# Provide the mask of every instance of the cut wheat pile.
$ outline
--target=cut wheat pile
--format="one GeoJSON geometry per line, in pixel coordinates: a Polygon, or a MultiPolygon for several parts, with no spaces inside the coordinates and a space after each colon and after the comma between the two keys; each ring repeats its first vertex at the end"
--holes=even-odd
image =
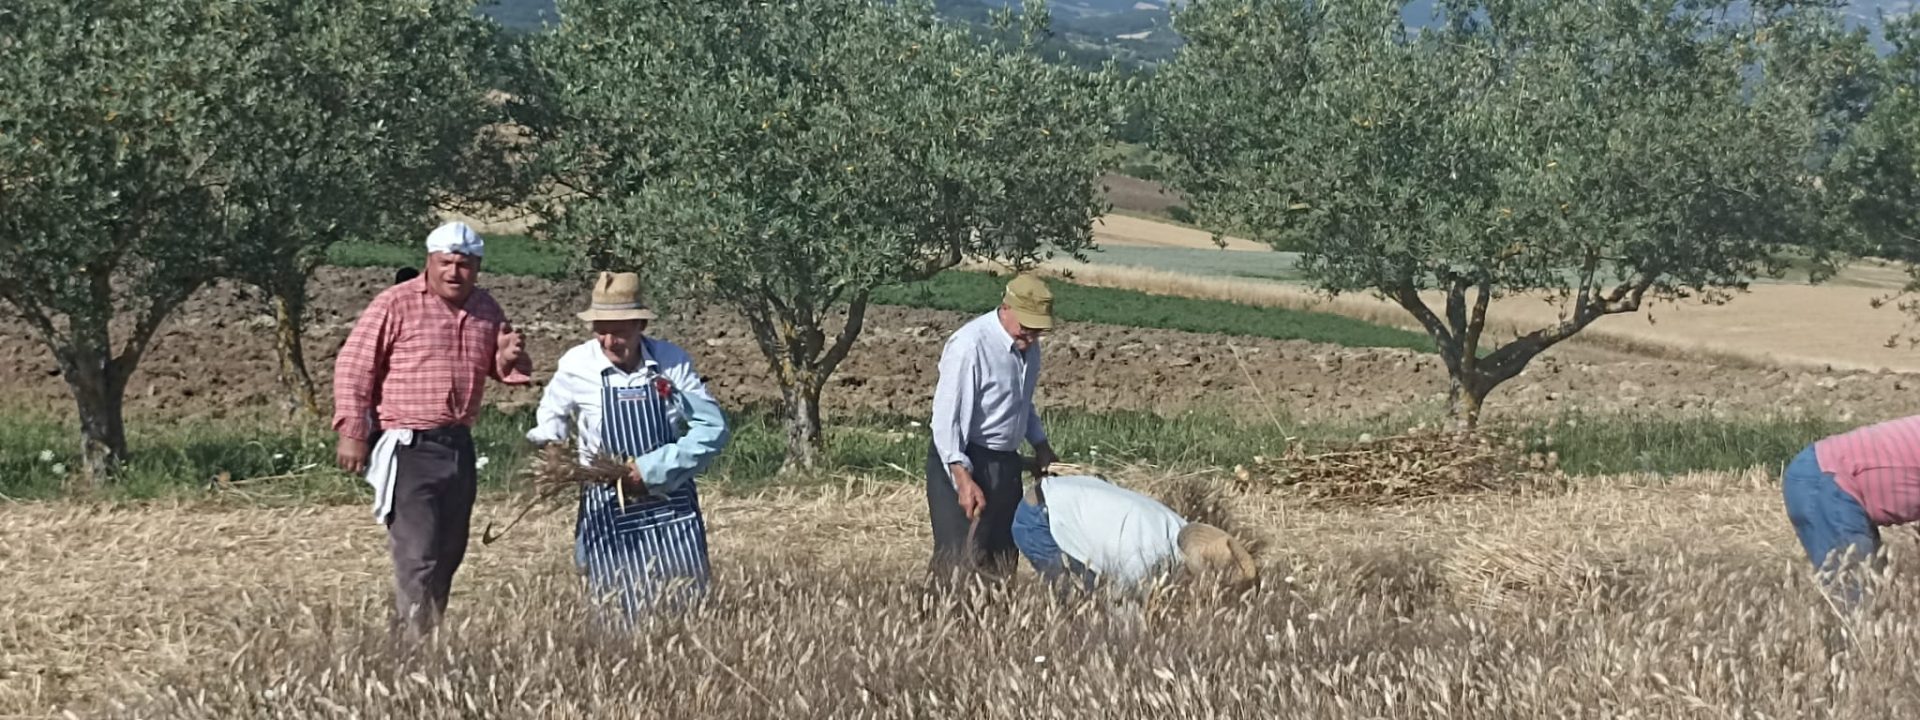
{"type": "Polygon", "coordinates": [[[1552,479],[1539,476],[1539,471],[1553,470],[1554,458],[1523,456],[1515,446],[1483,433],[1417,432],[1377,439],[1368,437],[1314,452],[1297,443],[1275,460],[1260,459],[1255,468],[1236,468],[1242,486],[1266,483],[1291,488],[1316,501],[1371,505],[1435,500],[1460,494],[1537,487],[1552,479]]]}

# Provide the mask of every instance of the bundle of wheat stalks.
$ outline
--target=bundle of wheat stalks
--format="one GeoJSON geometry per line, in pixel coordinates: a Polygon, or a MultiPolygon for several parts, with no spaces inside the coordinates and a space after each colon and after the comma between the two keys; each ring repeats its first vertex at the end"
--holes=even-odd
{"type": "MultiPolygon", "coordinates": [[[[1481,433],[1423,432],[1333,445],[1330,449],[1311,453],[1296,443],[1270,466],[1268,482],[1300,490],[1314,500],[1367,505],[1402,503],[1507,487],[1519,476],[1524,463],[1514,453],[1481,433]]],[[[1253,482],[1253,472],[1239,472],[1242,482],[1253,482]]]]}
{"type": "Polygon", "coordinates": [[[577,462],[576,450],[571,446],[555,443],[547,446],[531,460],[523,473],[531,479],[533,495],[500,533],[494,534],[491,523],[482,533],[483,544],[489,544],[514,526],[530,512],[554,498],[571,497],[577,494],[577,489],[593,485],[610,485],[615,489],[621,506],[644,499],[649,495],[644,484],[632,482],[633,465],[605,454],[596,454],[586,466],[577,462]]]}
{"type": "Polygon", "coordinates": [[[592,485],[625,485],[628,491],[636,490],[635,484],[630,482],[633,470],[631,464],[605,454],[596,455],[587,466],[577,463],[575,450],[568,446],[556,443],[547,446],[530,462],[526,470],[536,490],[544,490],[560,487],[578,487],[592,485]]]}

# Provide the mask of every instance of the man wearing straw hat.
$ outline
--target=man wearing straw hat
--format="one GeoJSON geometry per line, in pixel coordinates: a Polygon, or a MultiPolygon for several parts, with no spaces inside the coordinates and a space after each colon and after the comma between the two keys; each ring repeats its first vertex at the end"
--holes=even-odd
{"type": "Polygon", "coordinates": [[[1142,586],[1170,569],[1186,579],[1220,581],[1231,587],[1244,587],[1257,579],[1258,569],[1244,545],[1218,527],[1185,519],[1164,504],[1148,496],[1088,475],[1049,476],[1034,484],[1016,511],[1012,534],[1020,550],[1042,577],[1061,586],[1092,590],[1098,582],[1122,592],[1142,586]]]}
{"type": "Polygon", "coordinates": [[[709,571],[705,528],[694,477],[707,468],[731,438],[725,415],[696,372],[689,354],[675,344],[645,335],[649,322],[658,316],[642,302],[638,274],[602,272],[593,290],[591,306],[577,316],[591,325],[594,337],[566,351],[544,392],[528,440],[540,446],[576,437],[578,459],[584,466],[603,453],[632,464],[639,494],[600,484],[583,488],[576,532],[575,561],[584,568],[596,596],[615,598],[629,615],[662,599],[661,586],[672,583],[682,590],[675,598],[688,599],[704,587],[709,571]]]}
{"type": "Polygon", "coordinates": [[[338,434],[337,462],[347,472],[364,473],[375,491],[374,514],[388,528],[396,597],[395,628],[418,635],[432,629],[446,608],[452,580],[465,555],[476,488],[477,461],[470,429],[478,414],[488,378],[512,385],[529,384],[532,365],[522,340],[490,293],[476,287],[484,249],[483,240],[465,224],[451,221],[433,230],[426,239],[427,259],[424,272],[382,290],[359,316],[336,361],[333,383],[334,409],[333,427],[338,434]]]}
{"type": "Polygon", "coordinates": [[[1022,495],[1022,443],[1032,444],[1036,469],[1042,472],[1057,459],[1032,400],[1040,372],[1040,336],[1055,325],[1051,292],[1041,279],[1022,273],[1008,282],[1001,305],[964,325],[947,340],[942,353],[930,427],[932,436],[927,463],[927,494],[934,547],[931,567],[938,580],[948,580],[954,571],[978,558],[990,573],[1002,577],[1013,572],[1018,556],[1012,534],[1013,517],[1022,495]]]}

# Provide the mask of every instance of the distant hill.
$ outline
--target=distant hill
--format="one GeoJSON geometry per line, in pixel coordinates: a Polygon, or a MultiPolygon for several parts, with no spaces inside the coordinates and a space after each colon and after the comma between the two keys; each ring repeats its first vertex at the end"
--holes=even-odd
{"type": "MultiPolygon", "coordinates": [[[[1137,68],[1150,67],[1171,58],[1181,45],[1181,40],[1171,27],[1171,14],[1164,0],[1074,0],[1051,4],[1053,37],[1038,50],[1047,58],[1064,58],[1067,63],[1089,68],[1097,68],[1110,58],[1127,67],[1137,68]]],[[[1010,0],[936,0],[936,9],[946,18],[983,27],[990,21],[991,14],[1018,3],[1010,0]]]]}
{"type": "MultiPolygon", "coordinates": [[[[1172,57],[1183,41],[1172,29],[1168,3],[1183,0],[1063,0],[1052,3],[1054,36],[1042,46],[1041,53],[1050,59],[1061,58],[1073,65],[1095,69],[1110,58],[1127,68],[1148,69],[1172,57]]],[[[537,30],[542,24],[558,21],[553,0],[497,0],[494,4],[482,7],[481,12],[508,27],[523,30],[537,30]]],[[[1852,24],[1869,28],[1878,44],[1881,15],[1899,15],[1915,11],[1916,0],[1848,0],[1846,11],[1852,24]]],[[[1010,5],[1018,7],[1020,0],[935,0],[937,11],[954,21],[968,23],[984,33],[991,13],[1010,5]]],[[[1435,0],[1414,0],[1402,13],[1409,25],[1421,26],[1433,23],[1435,0]]]]}
{"type": "Polygon", "coordinates": [[[483,4],[479,9],[480,13],[491,18],[509,28],[526,31],[538,30],[542,25],[556,23],[558,19],[558,14],[553,0],[496,0],[491,4],[483,4]]]}
{"type": "MultiPolygon", "coordinates": [[[[1181,43],[1170,27],[1170,16],[1164,0],[1075,0],[1053,4],[1053,36],[1039,51],[1049,59],[1062,58],[1073,64],[1094,69],[1110,58],[1128,67],[1147,67],[1170,58],[1181,43]]],[[[524,31],[536,31],[544,24],[558,22],[554,0],[498,0],[480,8],[480,12],[507,27],[524,31]]],[[[1008,0],[935,0],[936,10],[944,17],[973,26],[985,34],[992,13],[1009,5],[1008,0]]]]}

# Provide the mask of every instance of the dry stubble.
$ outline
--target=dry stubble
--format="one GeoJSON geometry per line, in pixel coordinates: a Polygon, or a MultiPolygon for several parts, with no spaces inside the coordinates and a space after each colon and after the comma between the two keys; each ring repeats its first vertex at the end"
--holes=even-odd
{"type": "MultiPolygon", "coordinates": [[[[925,555],[923,499],[907,488],[855,483],[831,490],[712,500],[719,578],[704,611],[622,636],[596,628],[575,606],[563,512],[539,517],[495,545],[476,547],[455,593],[455,624],[436,643],[409,657],[385,645],[382,538],[361,506],[292,511],[178,505],[114,510],[55,503],[0,509],[0,577],[6,577],[9,613],[0,648],[0,713],[114,712],[145,717],[766,717],[1266,717],[1282,707],[1290,717],[1699,717],[1876,717],[1920,699],[1913,593],[1897,588],[1886,611],[1861,623],[1853,652],[1835,657],[1828,648],[1838,626],[1806,585],[1775,491],[1760,473],[1587,481],[1565,494],[1486,494],[1407,507],[1326,509],[1280,493],[1232,496],[1234,523],[1262,541],[1263,585],[1241,597],[1169,591],[1133,607],[1052,603],[1023,577],[1012,588],[945,601],[926,594],[918,572],[925,555]]],[[[1164,492],[1183,480],[1136,467],[1115,474],[1124,483],[1164,492]]],[[[483,505],[482,519],[507,511],[499,502],[483,505]]]]}

